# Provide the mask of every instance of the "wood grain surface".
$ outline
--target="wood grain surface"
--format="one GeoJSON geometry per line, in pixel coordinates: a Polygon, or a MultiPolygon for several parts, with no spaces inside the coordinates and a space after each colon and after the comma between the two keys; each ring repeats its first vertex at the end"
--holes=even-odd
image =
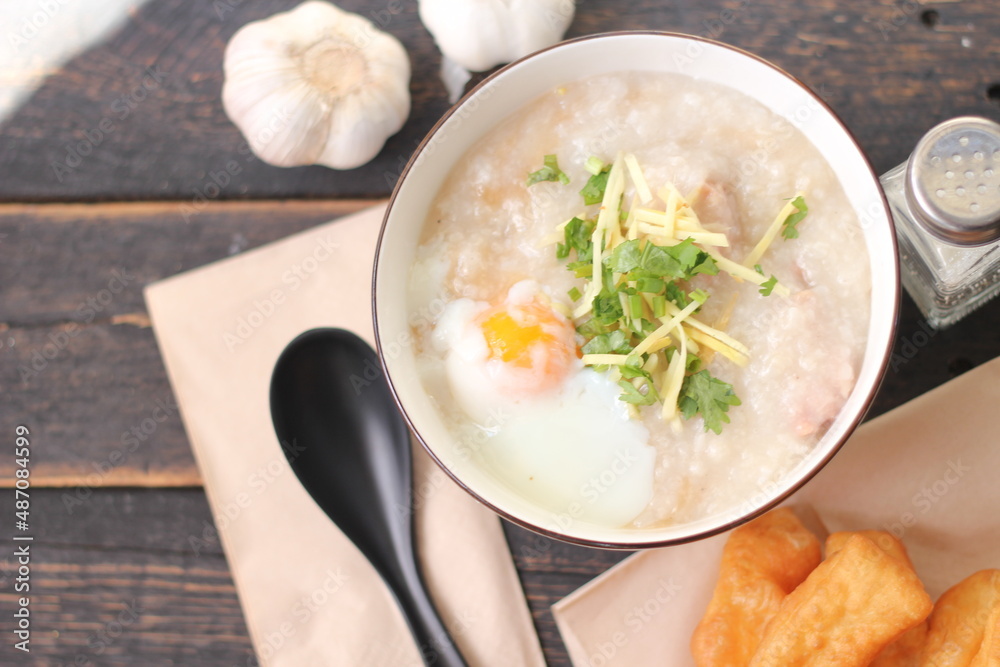
{"type": "MultiPolygon", "coordinates": [[[[11,647],[14,562],[5,548],[0,566],[0,665],[257,665],[220,545],[192,542],[212,521],[183,429],[149,324],[141,289],[150,282],[247,250],[353,211],[389,193],[409,154],[449,105],[437,73],[441,55],[418,19],[414,0],[343,0],[337,4],[367,16],[404,43],[413,64],[413,111],[407,123],[373,162],[356,170],[336,171],[320,167],[277,169],[255,158],[220,106],[222,52],[239,26],[297,5],[297,0],[150,1],[131,14],[120,30],[58,68],[11,117],[0,119],[0,431],[9,435],[17,423],[30,425],[37,447],[32,466],[34,652],[27,657],[11,647]],[[142,79],[152,75],[156,84],[141,92],[142,79]],[[87,151],[78,164],[66,158],[87,151]]],[[[1000,13],[992,0],[900,1],[666,0],[580,0],[568,37],[625,29],[670,30],[714,38],[768,58],[809,85],[843,118],[879,174],[905,159],[922,132],[943,119],[968,112],[1000,119],[1000,13]]],[[[880,414],[1000,354],[1000,301],[995,301],[946,332],[931,331],[905,295],[889,372],[869,414],[880,414]]],[[[548,607],[626,555],[563,545],[508,525],[507,536],[549,665],[570,665],[548,607]]],[[[10,542],[12,493],[0,488],[0,538],[10,542]]],[[[12,485],[14,462],[0,455],[0,487],[12,485]]]]}
{"type": "MultiPolygon", "coordinates": [[[[34,485],[79,486],[192,486],[200,481],[148,319],[142,291],[147,284],[292,234],[365,206],[366,202],[346,200],[327,202],[214,202],[184,223],[177,202],[85,205],[0,205],[0,223],[5,261],[0,266],[0,391],[5,399],[0,415],[0,432],[12,433],[16,423],[27,424],[41,445],[31,465],[34,485]]],[[[13,485],[13,458],[0,456],[0,487],[13,485]]]]}
{"type": "MultiPolygon", "coordinates": [[[[287,0],[188,2],[184,0],[154,0],[141,7],[114,36],[73,58],[0,127],[0,201],[163,200],[191,201],[214,192],[211,179],[234,160],[240,169],[215,196],[222,199],[349,197],[371,198],[387,195],[413,149],[449,105],[438,73],[440,55],[418,18],[413,0],[342,0],[341,7],[361,13],[403,41],[413,64],[411,116],[402,131],[390,140],[378,158],[358,170],[336,171],[322,167],[274,168],[255,159],[221,108],[222,56],[226,42],[240,26],[298,4],[287,0]],[[153,90],[143,91],[142,82],[152,67],[158,76],[153,90]],[[77,164],[70,156],[81,143],[88,154],[77,164]],[[112,131],[95,133],[103,122],[112,131]],[[131,95],[138,101],[122,105],[131,95]]],[[[581,0],[568,37],[625,29],[669,30],[710,37],[766,57],[809,85],[845,120],[880,173],[903,160],[924,131],[942,119],[965,112],[1000,117],[1000,89],[990,89],[1000,83],[1000,14],[990,0],[930,3],[817,0],[806,4],[777,0],[639,1],[581,0]]]]}
{"type": "MultiPolygon", "coordinates": [[[[0,664],[120,666],[257,667],[236,594],[220,544],[216,541],[208,504],[201,489],[174,489],[104,490],[78,503],[71,490],[50,489],[34,493],[32,513],[41,519],[33,529],[32,592],[33,635],[31,656],[24,656],[7,641],[0,642],[0,664]]],[[[623,558],[627,553],[590,550],[553,541],[505,523],[507,536],[548,662],[552,666],[569,667],[549,606],[623,558]]],[[[16,597],[11,589],[14,573],[6,568],[0,573],[0,609],[13,609],[16,597]]],[[[7,613],[0,616],[0,633],[7,637],[14,627],[7,613]]],[[[2,530],[3,539],[9,541],[10,532],[2,530]]]]}

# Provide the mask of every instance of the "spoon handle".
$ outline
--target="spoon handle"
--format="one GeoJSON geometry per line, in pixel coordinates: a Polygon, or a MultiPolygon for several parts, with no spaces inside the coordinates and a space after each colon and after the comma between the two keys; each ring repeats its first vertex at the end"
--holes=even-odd
{"type": "Polygon", "coordinates": [[[415,551],[412,559],[400,559],[398,576],[384,576],[387,584],[394,594],[413,635],[425,664],[434,667],[467,667],[450,634],[442,621],[429,597],[426,586],[419,571],[415,551]]]}

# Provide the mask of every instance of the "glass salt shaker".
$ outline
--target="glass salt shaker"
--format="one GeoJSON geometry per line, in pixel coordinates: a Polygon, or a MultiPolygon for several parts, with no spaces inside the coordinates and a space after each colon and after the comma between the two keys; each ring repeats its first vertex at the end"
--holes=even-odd
{"type": "Polygon", "coordinates": [[[1000,292],[1000,124],[983,118],[969,116],[951,119],[932,128],[918,143],[908,161],[885,173],[880,179],[893,214],[899,246],[901,281],[931,325],[938,329],[950,326],[1000,292]]]}

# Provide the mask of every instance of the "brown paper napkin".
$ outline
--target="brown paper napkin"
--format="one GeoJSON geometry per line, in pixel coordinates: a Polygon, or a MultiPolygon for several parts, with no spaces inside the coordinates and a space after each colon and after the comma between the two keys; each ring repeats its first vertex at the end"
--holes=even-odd
{"type": "MultiPolygon", "coordinates": [[[[979,569],[1000,567],[1000,422],[1000,357],[862,426],[822,472],[787,503],[813,508],[828,531],[882,528],[902,538],[930,595],[936,599],[944,590],[979,569]]],[[[553,611],[575,667],[693,666],[688,646],[691,634],[705,610],[714,587],[726,534],[699,542],[641,553],[629,558],[553,606],[553,611]]]]}
{"type": "MultiPolygon", "coordinates": [[[[272,368],[284,346],[303,330],[324,326],[348,328],[373,343],[370,298],[371,268],[384,204],[242,255],[149,286],[146,297],[156,333],[228,559],[259,660],[264,665],[301,667],[315,665],[414,666],[423,664],[402,617],[374,569],[306,494],[287,465],[272,428],[267,399],[272,368]]],[[[416,447],[415,478],[418,547],[430,591],[469,665],[545,665],[498,517],[467,496],[416,447]]],[[[207,536],[191,536],[193,545],[207,536]]]]}

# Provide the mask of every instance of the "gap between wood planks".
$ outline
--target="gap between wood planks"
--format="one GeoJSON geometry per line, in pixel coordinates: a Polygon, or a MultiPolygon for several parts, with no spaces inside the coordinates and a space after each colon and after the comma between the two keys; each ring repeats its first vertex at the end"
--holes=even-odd
{"type": "MultiPolygon", "coordinates": [[[[104,218],[109,219],[132,219],[139,225],[145,219],[176,215],[178,206],[184,203],[173,200],[153,201],[74,203],[0,203],[0,218],[23,217],[70,223],[82,219],[104,218]]],[[[300,215],[314,215],[333,219],[356,212],[384,200],[351,199],[331,200],[240,200],[207,202],[199,212],[210,212],[220,215],[265,210],[279,216],[284,212],[300,215]]],[[[194,467],[152,472],[124,467],[103,479],[94,488],[150,487],[157,488],[198,488],[202,486],[200,475],[194,467]]],[[[68,466],[56,465],[40,466],[32,475],[32,485],[38,488],[59,488],[88,486],[87,474],[68,466]]],[[[144,328],[150,326],[147,312],[116,314],[109,319],[89,324],[124,324],[144,328]]],[[[0,333],[19,326],[16,322],[0,322],[0,333]]],[[[71,324],[70,320],[30,325],[49,327],[71,324]]],[[[13,486],[13,479],[0,478],[0,489],[13,486]]]]}
{"type": "MultiPolygon", "coordinates": [[[[71,203],[30,203],[16,202],[0,203],[0,217],[12,216],[32,216],[69,221],[97,217],[153,217],[162,213],[176,214],[178,206],[189,204],[189,200],[147,200],[142,201],[75,202],[71,203]]],[[[334,200],[314,199],[260,199],[207,201],[198,212],[235,213],[248,210],[273,208],[277,211],[285,210],[297,213],[321,213],[330,215],[331,219],[352,213],[384,201],[383,197],[372,199],[338,199],[334,200]]]]}

